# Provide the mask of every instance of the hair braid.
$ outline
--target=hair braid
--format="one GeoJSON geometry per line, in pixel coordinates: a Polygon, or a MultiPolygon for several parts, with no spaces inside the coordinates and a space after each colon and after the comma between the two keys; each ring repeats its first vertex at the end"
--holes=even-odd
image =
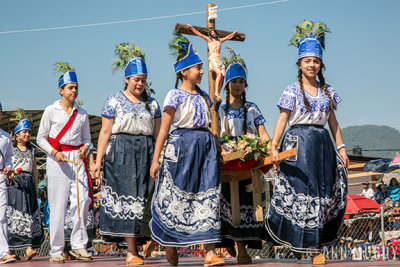
{"type": "Polygon", "coordinates": [[[225,111],[225,120],[224,124],[225,132],[228,136],[229,138],[230,134],[228,119],[228,115],[230,103],[230,96],[229,83],[227,83],[224,88],[226,95],[225,99],[225,103],[226,103],[224,111],[225,111]]]}
{"type": "Polygon", "coordinates": [[[310,104],[305,94],[304,89],[303,83],[302,79],[303,77],[301,69],[298,70],[298,76],[297,74],[298,81],[300,85],[300,90],[302,94],[304,103],[308,110],[310,108],[310,104]]]}
{"type": "Polygon", "coordinates": [[[244,90],[243,93],[241,95],[243,107],[244,115],[243,128],[243,133],[244,135],[247,134],[247,108],[246,93],[244,90]]]}
{"type": "Polygon", "coordinates": [[[196,90],[204,100],[206,104],[208,109],[210,108],[209,104],[205,96],[204,90],[203,92],[198,85],[195,85],[196,90]]]}
{"type": "Polygon", "coordinates": [[[147,109],[150,113],[150,109],[149,98],[146,90],[143,90],[143,93],[142,91],[141,95],[142,100],[145,104],[146,111],[147,109]]]}
{"type": "Polygon", "coordinates": [[[325,67],[323,63],[321,63],[321,68],[319,72],[318,73],[318,78],[320,83],[320,87],[326,95],[329,98],[331,107],[335,110],[337,109],[337,105],[332,98],[332,97],[327,88],[327,86],[325,82],[325,79],[322,72],[322,69],[326,68],[325,67]]]}
{"type": "Polygon", "coordinates": [[[179,82],[181,79],[182,81],[182,76],[181,72],[178,72],[176,75],[175,89],[176,88],[178,88],[179,82]]]}

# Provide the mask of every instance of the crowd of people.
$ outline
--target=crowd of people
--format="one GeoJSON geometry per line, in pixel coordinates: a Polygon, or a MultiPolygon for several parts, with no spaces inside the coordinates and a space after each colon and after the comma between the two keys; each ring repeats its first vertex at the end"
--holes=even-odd
{"type": "MultiPolygon", "coordinates": [[[[221,102],[218,84],[212,98],[198,86],[204,73],[202,61],[189,40],[177,33],[169,45],[177,59],[173,65],[176,77],[176,84],[166,97],[162,108],[146,89],[147,71],[144,53],[138,46],[125,43],[116,46],[115,53],[118,57],[113,64],[113,69],[124,69],[125,89],[107,97],[102,109],[102,125],[97,146],[97,155],[91,170],[97,186],[101,182],[99,233],[106,236],[125,238],[127,245],[126,265],[140,265],[145,262],[139,255],[138,246],[152,240],[166,248],[166,259],[172,265],[177,265],[179,260],[177,247],[205,244],[204,266],[222,266],[226,261],[215,252],[215,247],[223,247],[241,263],[252,263],[246,248],[261,248],[262,239],[287,245],[299,260],[304,253],[314,253],[313,264],[325,264],[322,247],[335,241],[345,212],[347,188],[347,168],[349,163],[335,111],[341,99],[333,87],[326,83],[322,72],[325,66],[322,58],[326,25],[305,20],[297,26],[291,43],[298,48],[297,81],[285,88],[278,102],[280,113],[271,139],[264,126],[265,119],[257,105],[246,98],[247,72],[243,59],[233,52],[226,66],[217,74],[224,77],[226,98],[221,102]],[[270,153],[276,177],[271,204],[263,222],[256,221],[253,209],[253,197],[248,188],[250,180],[241,181],[239,186],[240,204],[240,226],[232,223],[229,185],[221,183],[219,157],[227,153],[210,130],[210,109],[215,109],[220,117],[220,134],[232,139],[251,133],[270,143],[270,153]],[[296,147],[299,154],[280,162],[279,153],[296,147]],[[335,143],[331,139],[325,124],[328,124],[335,143]],[[290,129],[283,133],[287,123],[290,129]]],[[[93,260],[86,248],[89,240],[93,207],[92,181],[87,160],[91,142],[88,113],[75,102],[78,95],[78,81],[75,69],[63,62],[56,62],[56,68],[61,74],[58,83],[58,91],[61,97],[45,109],[38,129],[37,143],[47,155],[46,166],[50,237],[50,263],[64,263],[65,240],[70,242],[70,254],[79,260],[93,260]]],[[[0,130],[0,176],[0,263],[14,262],[16,257],[12,250],[26,248],[27,259],[31,259],[43,240],[43,232],[37,204],[37,175],[35,154],[30,144],[31,127],[29,120],[21,117],[13,133],[14,147],[7,132],[0,130]]],[[[221,42],[216,31],[212,30],[206,39],[209,48],[213,50],[213,69],[222,68],[220,54],[221,42]]]]}
{"type": "Polygon", "coordinates": [[[360,195],[373,200],[380,204],[384,204],[385,206],[396,207],[400,207],[400,185],[397,178],[392,177],[388,185],[384,184],[383,178],[380,185],[375,186],[374,189],[369,187],[369,182],[363,182],[363,189],[360,195]]]}

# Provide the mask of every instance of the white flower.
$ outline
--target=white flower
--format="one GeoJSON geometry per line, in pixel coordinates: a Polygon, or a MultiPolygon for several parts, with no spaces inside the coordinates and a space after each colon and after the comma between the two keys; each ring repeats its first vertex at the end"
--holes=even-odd
{"type": "Polygon", "coordinates": [[[244,150],[248,144],[248,142],[244,140],[242,140],[238,143],[238,147],[240,150],[244,150]]]}
{"type": "Polygon", "coordinates": [[[257,138],[256,135],[249,133],[245,135],[246,138],[251,139],[256,139],[257,138]]]}
{"type": "Polygon", "coordinates": [[[252,148],[250,147],[246,147],[245,150],[245,155],[247,155],[252,152],[252,148]]]}

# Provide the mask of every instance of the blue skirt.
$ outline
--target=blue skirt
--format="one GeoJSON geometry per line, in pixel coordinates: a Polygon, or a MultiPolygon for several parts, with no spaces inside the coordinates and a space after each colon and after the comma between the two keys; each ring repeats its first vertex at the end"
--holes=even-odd
{"type": "Polygon", "coordinates": [[[150,191],[154,183],[150,176],[150,169],[152,160],[154,144],[154,139],[152,136],[120,134],[111,136],[107,150],[104,158],[103,169],[104,176],[101,191],[100,216],[100,234],[117,237],[136,237],[140,235],[145,204],[149,197],[150,191]]]}
{"type": "Polygon", "coordinates": [[[152,218],[150,225],[153,240],[165,246],[187,246],[197,244],[215,243],[221,241],[220,226],[220,191],[221,183],[215,137],[208,131],[199,129],[176,129],[169,136],[152,203],[152,218]]]}
{"type": "Polygon", "coordinates": [[[294,148],[298,148],[298,154],[281,162],[275,183],[273,195],[270,207],[266,217],[266,228],[271,237],[278,243],[288,245],[292,250],[300,252],[319,252],[322,247],[335,241],[345,213],[347,194],[347,171],[341,158],[337,152],[326,129],[322,126],[306,125],[295,125],[289,129],[282,140],[281,151],[285,151],[294,148]]]}
{"type": "Polygon", "coordinates": [[[23,172],[15,176],[8,190],[8,203],[6,215],[7,215],[8,227],[8,242],[10,249],[20,249],[29,247],[36,249],[40,247],[44,240],[44,236],[41,223],[40,210],[38,206],[37,196],[35,186],[34,179],[31,173],[23,172]]]}

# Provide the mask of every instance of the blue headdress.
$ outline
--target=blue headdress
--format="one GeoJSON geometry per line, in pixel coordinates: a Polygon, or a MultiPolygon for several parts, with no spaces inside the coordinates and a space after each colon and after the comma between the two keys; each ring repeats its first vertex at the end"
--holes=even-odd
{"type": "Polygon", "coordinates": [[[115,55],[119,57],[113,61],[112,66],[112,70],[119,70],[124,68],[125,74],[125,78],[127,78],[136,75],[143,75],[141,74],[148,75],[147,68],[145,62],[145,55],[141,48],[136,46],[133,42],[131,48],[129,43],[122,43],[115,46],[115,55]]]}
{"type": "Polygon", "coordinates": [[[199,56],[196,52],[194,48],[192,43],[186,38],[178,33],[174,33],[175,37],[169,44],[169,49],[172,50],[171,55],[176,56],[177,60],[173,65],[175,73],[177,73],[183,70],[191,67],[198,64],[203,63],[199,56]]]}
{"type": "Polygon", "coordinates": [[[31,131],[31,124],[26,113],[23,109],[19,108],[16,108],[18,109],[11,114],[12,116],[9,121],[13,121],[18,122],[18,123],[14,130],[14,134],[16,134],[21,131],[23,130],[27,130],[31,131]]]}
{"type": "Polygon", "coordinates": [[[66,84],[73,83],[78,84],[77,76],[74,68],[71,67],[68,63],[60,61],[59,61],[54,64],[55,70],[57,72],[62,74],[63,75],[59,81],[58,83],[58,87],[60,88],[64,85],[66,84]]]}
{"type": "Polygon", "coordinates": [[[297,25],[295,29],[295,33],[290,41],[290,45],[293,45],[299,48],[299,52],[298,59],[306,57],[316,57],[322,60],[323,56],[323,49],[325,49],[325,32],[329,32],[326,25],[322,23],[318,22],[314,23],[305,19],[304,21],[297,25]]]}
{"type": "Polygon", "coordinates": [[[230,58],[224,58],[223,61],[224,64],[227,69],[226,68],[225,82],[227,83],[232,80],[236,78],[243,78],[246,82],[247,84],[247,79],[246,66],[244,60],[240,57],[239,53],[237,56],[236,54],[232,49],[228,48],[227,49],[230,53],[230,58]]]}

